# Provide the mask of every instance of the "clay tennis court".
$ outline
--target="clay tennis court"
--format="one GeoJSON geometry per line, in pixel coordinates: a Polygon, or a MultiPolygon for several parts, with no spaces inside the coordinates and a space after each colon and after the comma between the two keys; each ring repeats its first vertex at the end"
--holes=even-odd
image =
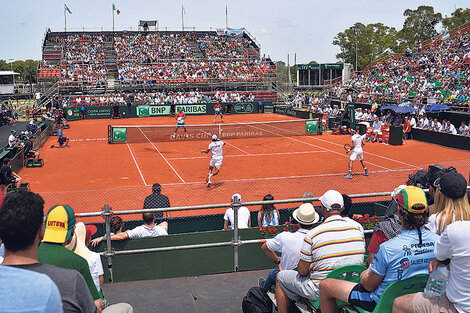
{"type": "MultiPolygon", "coordinates": [[[[51,137],[40,151],[45,163],[43,168],[24,168],[20,174],[26,182],[30,182],[32,191],[40,193],[46,201],[46,209],[57,203],[69,204],[77,213],[100,211],[104,204],[109,204],[113,210],[141,209],[145,197],[150,194],[152,184],[157,182],[162,185],[162,193],[169,197],[172,206],[224,203],[229,202],[233,193],[240,193],[245,201],[262,200],[263,196],[269,193],[276,199],[301,197],[304,192],[311,191],[317,196],[329,189],[335,189],[348,194],[390,191],[407,180],[408,175],[433,163],[455,167],[467,178],[469,173],[470,152],[453,149],[411,140],[400,146],[393,146],[376,143],[367,143],[364,149],[365,160],[371,176],[365,178],[359,161],[354,162],[353,179],[349,180],[343,178],[347,171],[348,156],[342,146],[350,141],[350,136],[326,134],[309,136],[288,136],[278,135],[274,126],[264,126],[272,131],[272,137],[260,138],[228,139],[224,148],[224,161],[219,175],[212,178],[213,184],[209,189],[205,183],[211,154],[201,154],[201,150],[206,149],[210,141],[122,143],[108,144],[108,125],[175,125],[175,119],[166,116],[117,120],[84,120],[70,122],[71,128],[64,131],[64,135],[70,138],[70,148],[50,148],[51,144],[56,143],[56,137],[51,137]]],[[[226,115],[224,123],[241,123],[292,120],[296,118],[275,114],[226,115]]],[[[211,124],[214,116],[187,116],[186,125],[211,124]]],[[[171,216],[223,213],[224,209],[219,210],[174,212],[171,216]]],[[[102,221],[102,218],[88,218],[85,222],[102,221]]],[[[141,215],[125,216],[126,219],[139,219],[141,215]]]]}

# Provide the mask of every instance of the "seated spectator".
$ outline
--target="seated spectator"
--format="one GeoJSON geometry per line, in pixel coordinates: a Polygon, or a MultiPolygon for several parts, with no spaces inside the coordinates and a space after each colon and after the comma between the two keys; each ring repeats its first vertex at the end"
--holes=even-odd
{"type": "Polygon", "coordinates": [[[428,207],[425,193],[422,189],[412,186],[408,186],[401,190],[397,197],[399,215],[402,222],[402,232],[392,239],[382,243],[369,268],[361,274],[359,284],[349,281],[334,279],[325,279],[320,284],[320,304],[322,313],[337,313],[337,306],[336,299],[358,306],[368,311],[373,311],[386,287],[395,282],[406,279],[419,274],[426,274],[429,263],[434,257],[434,252],[430,249],[423,249],[423,247],[433,247],[437,240],[438,236],[424,228],[428,217],[428,207]]]}
{"type": "Polygon", "coordinates": [[[0,302],[2,307],[2,311],[6,312],[25,313],[33,312],[42,313],[63,313],[60,295],[56,284],[46,275],[8,266],[0,266],[0,302]]]}
{"type": "Polygon", "coordinates": [[[5,181],[5,185],[14,184],[16,188],[20,187],[22,182],[22,178],[15,172],[11,169],[11,161],[8,157],[3,160],[3,164],[0,169],[0,175],[3,176],[3,177],[5,181]]]}
{"type": "Polygon", "coordinates": [[[352,211],[351,213],[350,211],[352,207],[352,200],[348,195],[344,194],[342,194],[344,206],[344,209],[342,210],[340,215],[345,218],[347,218],[352,219],[353,215],[352,211]]]}
{"type": "Polygon", "coordinates": [[[456,221],[466,220],[470,220],[470,209],[468,199],[466,195],[467,182],[462,175],[454,171],[452,171],[435,180],[433,186],[435,190],[434,195],[434,209],[436,213],[431,215],[426,226],[429,230],[439,235],[443,233],[446,227],[450,224],[456,221]]]}
{"type": "Polygon", "coordinates": [[[433,272],[440,264],[448,267],[450,271],[445,293],[439,297],[431,299],[425,297],[423,292],[401,296],[395,299],[393,306],[393,313],[408,313],[418,312],[422,313],[445,312],[470,312],[470,297],[468,291],[470,288],[470,271],[468,270],[470,262],[470,246],[468,243],[468,231],[470,228],[470,221],[458,221],[449,225],[438,239],[434,248],[435,258],[429,263],[429,273],[433,272]]]}
{"type": "Polygon", "coordinates": [[[97,289],[102,297],[101,286],[104,282],[104,273],[103,268],[99,254],[88,249],[86,240],[87,232],[86,225],[81,222],[76,224],[72,242],[65,247],[83,258],[88,262],[89,269],[94,282],[97,289]]]}
{"type": "MultiPolygon", "coordinates": [[[[274,204],[263,204],[261,209],[258,213],[257,219],[258,221],[258,226],[275,226],[279,225],[279,213],[275,207],[274,204]]],[[[263,201],[269,201],[274,200],[274,198],[271,194],[267,194],[269,195],[264,196],[263,201]]]]}
{"type": "Polygon", "coordinates": [[[461,127],[460,125],[458,134],[462,136],[467,136],[468,134],[468,127],[465,123],[465,122],[462,121],[461,123],[461,127]]]}
{"type": "Polygon", "coordinates": [[[276,280],[276,274],[283,270],[294,270],[298,265],[300,258],[300,252],[304,238],[308,231],[319,221],[319,217],[310,203],[304,203],[299,208],[294,211],[292,215],[295,221],[299,222],[300,228],[294,233],[285,231],[270,239],[267,239],[265,243],[261,247],[268,257],[272,259],[277,265],[276,269],[271,270],[265,281],[262,277],[258,280],[258,285],[266,291],[270,291],[276,280]],[[282,253],[280,258],[275,252],[282,253]]]}
{"type": "Polygon", "coordinates": [[[5,242],[6,248],[6,253],[3,265],[7,265],[29,270],[40,273],[47,274],[57,286],[59,290],[62,303],[60,306],[66,312],[96,312],[97,308],[84,279],[80,273],[74,270],[61,268],[51,265],[39,263],[37,256],[38,254],[38,247],[44,234],[43,223],[43,210],[44,200],[38,195],[30,192],[20,191],[19,192],[11,193],[6,197],[5,202],[0,211],[0,235],[5,242]]]}
{"type": "Polygon", "coordinates": [[[73,210],[67,205],[56,205],[49,210],[45,221],[44,232],[44,236],[38,250],[38,262],[64,268],[77,270],[83,277],[99,312],[103,309],[105,304],[97,290],[91,275],[87,261],[64,247],[72,242],[75,226],[75,215],[73,210]]]}
{"type": "MultiPolygon", "coordinates": [[[[109,239],[119,241],[130,239],[134,239],[150,237],[155,237],[168,235],[168,222],[163,222],[155,226],[155,215],[150,212],[148,213],[143,213],[143,220],[144,224],[136,227],[134,229],[112,235],[109,239]]],[[[92,240],[92,246],[98,245],[101,241],[105,240],[105,236],[92,240]]]]}
{"type": "Polygon", "coordinates": [[[448,120],[447,119],[445,132],[451,134],[456,135],[457,133],[457,131],[454,125],[448,120]]]}
{"type": "MultiPolygon", "coordinates": [[[[248,208],[243,206],[240,206],[238,210],[238,228],[249,228],[251,227],[251,223],[250,212],[248,208]]],[[[234,211],[232,206],[231,208],[227,209],[224,216],[224,230],[232,229],[234,224],[234,211]]],[[[233,205],[233,200],[235,197],[239,197],[238,198],[241,203],[241,195],[237,194],[234,194],[232,198],[232,203],[233,205]]]]}
{"type": "MultiPolygon", "coordinates": [[[[320,218],[320,222],[322,222],[324,221],[324,217],[323,215],[321,206],[314,206],[315,210],[319,216],[320,218]]],[[[315,198],[313,192],[308,191],[304,193],[302,198],[307,199],[315,198]]],[[[305,200],[304,199],[303,203],[311,203],[313,206],[314,201],[312,200],[313,201],[307,200],[309,201],[305,200]]]]}
{"type": "MultiPolygon", "coordinates": [[[[34,122],[36,121],[31,121],[27,124],[26,128],[30,133],[34,135],[38,130],[38,128],[35,124],[34,122]]],[[[34,120],[36,120],[35,118],[34,120]]]]}
{"type": "Polygon", "coordinates": [[[18,137],[16,135],[16,130],[11,130],[11,133],[8,138],[8,144],[10,148],[12,148],[18,145],[19,141],[18,137]]]}
{"type": "MultiPolygon", "coordinates": [[[[144,201],[143,210],[161,208],[166,208],[170,207],[170,202],[167,196],[161,194],[161,185],[157,183],[155,183],[152,187],[152,194],[146,197],[144,201]]],[[[157,219],[161,219],[164,217],[164,213],[160,211],[161,212],[155,212],[155,218],[157,219]]],[[[170,217],[170,212],[165,212],[166,216],[166,217],[170,217]]]]}
{"type": "Polygon", "coordinates": [[[110,220],[111,231],[112,233],[110,234],[115,234],[122,233],[123,221],[119,216],[112,216],[110,220]]]}
{"type": "Polygon", "coordinates": [[[358,264],[362,264],[364,257],[364,232],[358,227],[356,222],[343,218],[340,214],[344,207],[343,197],[338,191],[328,190],[320,199],[323,214],[326,218],[324,223],[310,230],[305,237],[302,247],[300,256],[300,260],[297,266],[298,270],[287,270],[279,272],[277,276],[276,287],[276,297],[279,313],[287,313],[291,300],[297,301],[301,296],[315,301],[319,296],[318,286],[331,270],[345,265],[358,264]]]}
{"type": "Polygon", "coordinates": [[[401,232],[402,228],[401,221],[398,214],[398,202],[394,199],[402,189],[406,187],[406,185],[400,185],[399,187],[395,188],[391,195],[392,199],[387,208],[385,214],[384,219],[375,226],[373,234],[368,246],[367,251],[369,252],[366,264],[368,266],[371,264],[381,244],[386,241],[393,238],[401,232]]]}

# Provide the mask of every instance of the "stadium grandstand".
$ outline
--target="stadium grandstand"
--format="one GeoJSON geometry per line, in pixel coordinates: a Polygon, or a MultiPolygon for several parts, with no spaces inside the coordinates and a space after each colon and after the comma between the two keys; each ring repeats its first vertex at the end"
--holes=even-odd
{"type": "MultiPolygon", "coordinates": [[[[267,312],[432,312],[430,305],[451,312],[470,312],[468,267],[470,256],[465,231],[470,225],[470,27],[468,23],[396,53],[381,57],[354,73],[350,62],[296,64],[298,88],[293,88],[289,67],[285,86],[278,85],[282,64],[262,55],[259,42],[245,29],[163,31],[141,20],[139,31],[45,31],[35,85],[28,100],[5,101],[1,111],[0,187],[0,264],[0,311],[18,297],[8,289],[10,281],[19,291],[24,278],[7,281],[7,271],[14,267],[46,274],[27,279],[53,279],[65,312],[75,311],[69,306],[77,305],[85,312],[267,312]]],[[[38,306],[45,300],[23,293],[32,301],[17,302],[17,307],[38,306]]],[[[15,86],[15,72],[11,69],[4,80],[10,89],[15,86]]],[[[72,12],[64,5],[64,15],[72,12]]]]}

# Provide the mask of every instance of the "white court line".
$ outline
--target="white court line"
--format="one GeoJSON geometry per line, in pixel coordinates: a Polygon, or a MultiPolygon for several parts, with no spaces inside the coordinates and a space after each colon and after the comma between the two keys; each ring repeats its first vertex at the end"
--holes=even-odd
{"type": "MultiPolygon", "coordinates": [[[[258,154],[251,154],[247,155],[243,154],[233,155],[224,155],[224,158],[231,157],[245,157],[249,156],[253,157],[262,156],[283,155],[302,154],[321,153],[325,153],[328,151],[306,151],[302,152],[292,152],[278,153],[258,154]]],[[[208,157],[202,156],[200,157],[184,157],[172,158],[168,158],[168,160],[177,160],[196,159],[205,159],[208,157]]]]}
{"type": "Polygon", "coordinates": [[[251,154],[242,149],[235,146],[235,145],[228,143],[230,142],[224,141],[223,142],[239,150],[240,151],[241,151],[248,155],[252,155],[251,154]]]}
{"type": "MultiPolygon", "coordinates": [[[[421,168],[418,166],[404,162],[393,159],[383,156],[369,152],[367,152],[367,155],[370,155],[385,159],[390,161],[403,164],[409,166],[419,169],[421,168]]],[[[308,136],[307,138],[313,139],[339,146],[341,146],[343,145],[333,142],[323,139],[318,138],[313,136],[308,136]]],[[[281,128],[273,126],[273,125],[266,124],[266,126],[269,126],[273,128],[281,129],[281,128]]]]}
{"type": "MultiPolygon", "coordinates": [[[[246,179],[226,180],[222,180],[217,182],[226,183],[239,182],[262,181],[270,180],[287,179],[309,178],[320,177],[343,176],[347,173],[345,172],[341,173],[337,173],[319,174],[307,175],[293,176],[275,177],[253,178],[246,179]]],[[[379,173],[398,172],[404,172],[416,170],[413,168],[403,168],[401,169],[396,169],[382,170],[370,171],[371,174],[379,173]]],[[[160,184],[163,186],[169,186],[188,185],[207,184],[204,182],[198,181],[198,182],[176,183],[160,184]]],[[[353,174],[363,174],[362,170],[361,172],[353,172],[353,174]]],[[[153,185],[147,185],[148,187],[153,185]]]]}
{"type": "Polygon", "coordinates": [[[140,175],[145,186],[148,186],[141,171],[139,166],[131,149],[128,143],[126,141],[126,144],[130,152],[136,166],[140,175]]]}
{"type": "Polygon", "coordinates": [[[185,182],[183,178],[182,178],[170,163],[166,158],[160,151],[150,140],[141,129],[142,128],[138,127],[139,130],[145,137],[154,148],[160,155],[174,172],[179,178],[184,184],[185,182]]]}
{"type": "Polygon", "coordinates": [[[84,139],[71,139],[68,141],[74,142],[91,141],[104,141],[109,139],[107,138],[88,138],[84,139]]]}
{"type": "MultiPolygon", "coordinates": [[[[266,131],[279,136],[282,137],[308,145],[336,154],[348,158],[350,157],[344,155],[341,153],[319,146],[306,142],[293,138],[286,136],[264,129],[252,125],[248,125],[250,126],[259,129],[263,131],[266,131]]],[[[384,167],[377,164],[371,163],[373,162],[367,162],[367,163],[383,169],[391,170],[390,168],[384,167]]]]}

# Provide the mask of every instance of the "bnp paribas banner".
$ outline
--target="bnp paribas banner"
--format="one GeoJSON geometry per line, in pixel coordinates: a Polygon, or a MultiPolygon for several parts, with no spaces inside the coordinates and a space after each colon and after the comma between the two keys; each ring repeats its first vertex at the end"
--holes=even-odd
{"type": "Polygon", "coordinates": [[[207,108],[208,104],[192,104],[188,105],[176,105],[176,112],[180,111],[178,110],[181,109],[182,109],[185,114],[206,114],[207,112],[207,108]]]}
{"type": "MultiPolygon", "coordinates": [[[[203,103],[199,104],[178,104],[175,106],[176,114],[181,108],[185,114],[192,115],[197,115],[214,114],[214,108],[215,103],[203,103]]],[[[137,117],[162,116],[170,116],[170,105],[138,105],[137,108],[137,117]]],[[[239,114],[258,113],[258,104],[253,102],[240,102],[238,103],[232,103],[232,107],[230,111],[231,114],[239,114]]],[[[222,103],[222,109],[224,113],[228,104],[222,103]]]]}

